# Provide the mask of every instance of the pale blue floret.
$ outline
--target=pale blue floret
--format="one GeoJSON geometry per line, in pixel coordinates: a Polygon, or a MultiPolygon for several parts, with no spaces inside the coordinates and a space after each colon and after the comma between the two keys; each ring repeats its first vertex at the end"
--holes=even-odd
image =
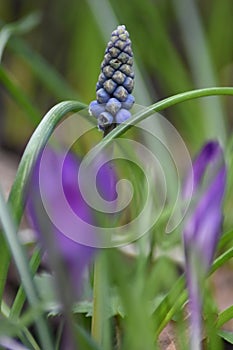
{"type": "Polygon", "coordinates": [[[105,128],[107,126],[111,125],[113,122],[113,117],[111,113],[107,112],[103,112],[103,114],[102,112],[98,118],[98,124],[100,128],[105,128]]]}
{"type": "Polygon", "coordinates": [[[135,99],[133,95],[129,94],[126,100],[126,102],[125,100],[122,104],[122,108],[127,109],[127,110],[131,109],[135,101],[135,99]]]}
{"type": "Polygon", "coordinates": [[[109,100],[110,96],[106,91],[106,90],[102,88],[100,89],[96,92],[97,98],[97,100],[100,104],[105,103],[109,100]]]}
{"type": "Polygon", "coordinates": [[[123,109],[120,109],[118,113],[116,115],[115,120],[116,118],[116,123],[120,124],[121,123],[125,122],[127,120],[131,117],[131,113],[127,110],[122,108],[123,109]]]}
{"type": "Polygon", "coordinates": [[[105,110],[105,105],[103,104],[97,103],[99,102],[95,100],[91,102],[89,106],[89,113],[96,118],[98,118],[100,114],[104,112],[105,110]]]}

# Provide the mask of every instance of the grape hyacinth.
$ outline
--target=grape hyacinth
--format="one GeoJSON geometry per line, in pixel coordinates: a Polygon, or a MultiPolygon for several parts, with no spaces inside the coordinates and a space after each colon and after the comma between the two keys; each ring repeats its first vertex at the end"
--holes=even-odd
{"type": "Polygon", "coordinates": [[[101,72],[99,76],[96,88],[96,100],[92,101],[89,106],[89,113],[98,119],[98,126],[100,130],[104,131],[104,136],[116,126],[116,125],[124,122],[131,117],[130,109],[131,109],[135,101],[132,93],[134,85],[133,56],[129,34],[124,25],[120,25],[113,31],[109,42],[105,51],[104,59],[101,65],[101,72]]]}

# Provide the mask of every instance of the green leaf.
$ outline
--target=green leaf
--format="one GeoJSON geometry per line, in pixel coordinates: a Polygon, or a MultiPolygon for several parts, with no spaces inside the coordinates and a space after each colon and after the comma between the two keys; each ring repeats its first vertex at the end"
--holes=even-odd
{"type": "Polygon", "coordinates": [[[54,282],[55,284],[54,277],[50,274],[46,273],[42,273],[40,274],[36,274],[34,277],[34,281],[36,285],[41,301],[42,299],[43,310],[47,312],[49,316],[54,316],[58,315],[62,313],[61,306],[61,305],[57,297],[54,282]]]}
{"type": "Polygon", "coordinates": [[[76,325],[76,329],[78,338],[78,343],[80,347],[80,349],[91,350],[101,350],[101,349],[97,344],[83,328],[78,325],[76,325]]]}
{"type": "Polygon", "coordinates": [[[6,69],[5,70],[1,64],[0,67],[0,81],[1,81],[3,85],[12,97],[17,104],[23,109],[28,117],[29,121],[30,121],[35,125],[37,125],[40,121],[40,113],[38,109],[33,105],[27,95],[23,92],[22,88],[15,83],[6,69]]]}
{"type": "MultiPolygon", "coordinates": [[[[55,282],[54,278],[51,274],[47,273],[43,273],[39,274],[36,274],[34,278],[35,283],[40,297],[42,301],[43,308],[47,312],[49,316],[55,316],[61,314],[62,310],[61,305],[56,295],[55,282]]],[[[109,298],[109,305],[107,309],[107,317],[112,317],[116,315],[121,315],[119,316],[124,317],[124,313],[122,303],[121,305],[120,299],[118,295],[112,291],[112,293],[109,298]]],[[[93,301],[84,299],[75,303],[72,308],[73,313],[79,313],[86,314],[86,317],[91,317],[93,313],[93,301]]]]}
{"type": "MultiPolygon", "coordinates": [[[[24,208],[24,198],[26,186],[33,166],[39,154],[45,146],[49,138],[60,121],[68,112],[77,112],[86,107],[85,105],[75,101],[66,101],[68,102],[63,102],[55,106],[47,113],[38,126],[28,143],[20,162],[17,172],[9,197],[9,203],[14,219],[16,226],[18,225],[21,219],[24,208]]],[[[10,254],[3,235],[0,235],[0,249],[3,254],[0,255],[0,266],[1,270],[0,289],[0,299],[1,301],[10,260],[10,254]]]]}
{"type": "Polygon", "coordinates": [[[233,344],[233,333],[231,332],[220,330],[218,331],[218,335],[231,344],[233,344]]]}
{"type": "Polygon", "coordinates": [[[35,12],[30,14],[16,22],[4,25],[0,32],[0,60],[1,62],[2,55],[5,47],[8,41],[12,35],[19,34],[23,34],[28,32],[32,29],[38,24],[40,20],[40,16],[39,12],[35,12]]]}
{"type": "MultiPolygon", "coordinates": [[[[30,305],[36,309],[39,305],[39,301],[29,268],[25,252],[22,245],[20,243],[14,223],[11,217],[10,211],[6,204],[0,190],[0,218],[3,228],[3,232],[6,240],[11,251],[17,267],[26,294],[30,305]]],[[[53,349],[53,348],[47,323],[43,317],[38,316],[36,321],[36,325],[41,344],[45,349],[53,349]]]]}
{"type": "Polygon", "coordinates": [[[56,127],[60,121],[68,113],[73,112],[77,112],[85,108],[86,106],[80,102],[72,101],[66,101],[54,106],[43,118],[31,137],[28,143],[20,162],[16,176],[10,194],[9,198],[9,202],[13,210],[17,224],[21,218],[23,210],[24,205],[23,205],[25,190],[26,185],[28,180],[33,166],[38,156],[45,146],[56,127]]]}
{"type": "Polygon", "coordinates": [[[233,305],[229,307],[223,311],[218,315],[217,323],[217,327],[219,328],[225,324],[227,322],[233,318],[233,305]]]}
{"type": "MultiPolygon", "coordinates": [[[[17,317],[19,316],[24,304],[25,300],[25,293],[23,288],[22,285],[21,285],[14,299],[13,304],[10,310],[10,317],[17,317]]],[[[34,250],[33,255],[30,261],[30,269],[33,275],[36,272],[40,264],[41,257],[39,248],[34,250]]]]}
{"type": "Polygon", "coordinates": [[[220,249],[224,247],[226,245],[233,240],[233,230],[231,230],[223,234],[220,240],[218,245],[218,249],[220,249]]]}
{"type": "MultiPolygon", "coordinates": [[[[173,288],[162,298],[161,302],[157,304],[153,312],[153,315],[155,319],[156,327],[156,335],[158,335],[175,314],[186,301],[187,299],[187,293],[184,289],[185,285],[185,281],[184,276],[181,276],[177,282],[175,283],[173,288]]],[[[217,258],[215,260],[209,273],[210,276],[213,273],[225,263],[233,257],[233,248],[232,248],[225,252],[217,258]]],[[[224,310],[219,316],[217,326],[218,324],[218,328],[231,318],[233,317],[233,306],[228,309],[224,310]]]]}
{"type": "Polygon", "coordinates": [[[208,96],[223,95],[233,95],[233,87],[213,87],[211,88],[206,88],[194,90],[189,91],[172,96],[155,103],[148,107],[142,110],[137,113],[131,118],[124,123],[120,125],[109,133],[99,144],[98,147],[99,153],[103,149],[115,138],[123,134],[134,125],[135,125],[146,118],[154,113],[176,105],[185,101],[208,96]]]}
{"type": "Polygon", "coordinates": [[[215,260],[211,268],[210,273],[211,274],[213,273],[226,262],[232,258],[233,256],[233,247],[229,249],[222,254],[218,257],[215,260]]]}
{"type": "Polygon", "coordinates": [[[61,74],[54,69],[54,67],[47,62],[44,57],[40,56],[38,53],[31,49],[29,45],[21,38],[15,37],[10,40],[9,45],[10,49],[17,55],[21,57],[29,67],[34,74],[42,83],[47,89],[51,93],[57,98],[62,100],[71,99],[79,99],[78,93],[72,89],[68,83],[64,79],[61,74]]]}

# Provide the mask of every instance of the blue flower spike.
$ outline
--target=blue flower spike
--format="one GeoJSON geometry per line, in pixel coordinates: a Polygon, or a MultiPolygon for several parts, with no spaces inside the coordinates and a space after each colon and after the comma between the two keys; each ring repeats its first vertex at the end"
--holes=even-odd
{"type": "Polygon", "coordinates": [[[89,113],[98,119],[98,128],[103,131],[105,137],[118,124],[122,123],[131,117],[130,109],[131,109],[135,101],[132,93],[134,85],[133,54],[129,34],[124,25],[120,25],[112,32],[110,40],[105,51],[104,59],[101,65],[101,70],[96,87],[96,100],[92,101],[89,106],[89,113]]]}

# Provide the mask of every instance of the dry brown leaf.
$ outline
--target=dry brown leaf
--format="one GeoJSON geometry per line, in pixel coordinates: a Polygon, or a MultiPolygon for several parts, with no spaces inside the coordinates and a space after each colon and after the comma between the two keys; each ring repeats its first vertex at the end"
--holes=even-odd
{"type": "Polygon", "coordinates": [[[159,346],[161,350],[178,350],[178,348],[176,346],[175,336],[174,323],[173,321],[170,321],[167,325],[162,331],[159,336],[159,341],[158,339],[159,346]]]}

